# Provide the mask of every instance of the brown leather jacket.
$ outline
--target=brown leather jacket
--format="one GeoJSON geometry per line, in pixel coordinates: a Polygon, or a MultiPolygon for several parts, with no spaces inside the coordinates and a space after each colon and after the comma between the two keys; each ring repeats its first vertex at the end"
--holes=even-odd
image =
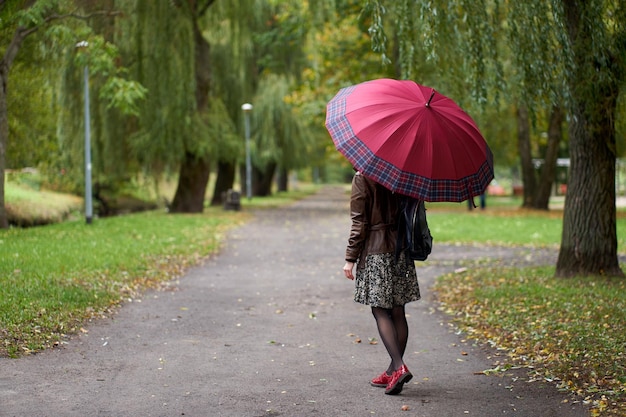
{"type": "Polygon", "coordinates": [[[345,257],[346,261],[353,262],[359,259],[364,260],[368,254],[395,252],[397,233],[396,221],[399,205],[398,196],[379,184],[369,179],[357,172],[354,176],[352,183],[352,189],[350,205],[352,224],[345,257]]]}

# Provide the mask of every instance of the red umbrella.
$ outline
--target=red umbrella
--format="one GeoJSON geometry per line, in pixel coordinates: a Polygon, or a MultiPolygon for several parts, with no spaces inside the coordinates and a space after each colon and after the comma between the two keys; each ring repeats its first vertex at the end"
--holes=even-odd
{"type": "Polygon", "coordinates": [[[341,89],[327,105],[326,126],[338,150],[363,174],[393,191],[427,201],[447,201],[460,202],[483,193],[493,178],[493,156],[485,140],[471,117],[449,98],[428,87],[406,80],[378,79],[341,89]]]}

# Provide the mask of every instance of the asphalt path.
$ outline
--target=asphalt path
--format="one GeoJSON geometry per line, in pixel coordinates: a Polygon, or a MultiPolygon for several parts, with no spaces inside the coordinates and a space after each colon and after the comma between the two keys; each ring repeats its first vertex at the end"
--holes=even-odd
{"type": "Polygon", "coordinates": [[[0,358],[0,416],[38,417],[43,416],[323,416],[489,417],[504,416],[537,417],[589,417],[589,411],[567,393],[560,392],[549,382],[527,382],[524,369],[497,376],[483,374],[502,359],[493,348],[477,345],[458,333],[438,307],[429,288],[436,276],[490,260],[513,264],[553,262],[555,254],[531,250],[442,245],[436,242],[430,260],[417,267],[423,300],[407,305],[410,338],[405,360],[414,377],[399,396],[384,395],[384,389],[369,386],[369,380],[387,368],[388,357],[378,335],[370,309],[352,301],[353,282],[344,278],[341,270],[349,226],[348,197],[342,189],[330,187],[286,208],[256,211],[251,221],[228,232],[221,252],[158,291],[151,291],[124,304],[114,316],[87,324],[81,334],[68,340],[62,347],[18,359],[0,358]]]}

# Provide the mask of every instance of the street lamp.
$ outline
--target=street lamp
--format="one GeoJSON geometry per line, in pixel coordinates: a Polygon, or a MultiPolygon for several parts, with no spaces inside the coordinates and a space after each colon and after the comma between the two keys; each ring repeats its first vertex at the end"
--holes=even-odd
{"type": "MultiPolygon", "coordinates": [[[[89,76],[87,63],[85,64],[83,73],[84,83],[84,107],[85,143],[84,147],[85,157],[85,215],[87,224],[91,224],[93,216],[92,189],[92,173],[90,135],[90,110],[89,87],[89,76]]],[[[82,41],[76,44],[76,48],[88,48],[88,41],[82,41]]]]}
{"type": "Polygon", "coordinates": [[[251,174],[251,168],[250,141],[250,113],[253,107],[251,103],[246,103],[242,105],[242,109],[244,113],[245,131],[245,139],[246,161],[246,194],[249,201],[252,197],[251,174]]]}

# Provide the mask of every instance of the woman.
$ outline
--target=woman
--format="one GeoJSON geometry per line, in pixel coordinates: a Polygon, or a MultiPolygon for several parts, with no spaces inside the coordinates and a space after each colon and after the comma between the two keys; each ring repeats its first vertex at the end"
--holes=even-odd
{"type": "Polygon", "coordinates": [[[353,177],[350,207],[352,223],[343,270],[347,278],[355,281],[354,301],[370,306],[381,338],[391,360],[386,371],[371,380],[371,385],[386,388],[385,393],[391,395],[399,394],[404,386],[412,377],[403,360],[408,338],[408,326],[405,313],[405,304],[420,299],[420,295],[414,262],[406,258],[403,250],[396,258],[397,231],[396,224],[399,207],[399,196],[357,172],[353,177]],[[352,274],[356,263],[356,275],[352,274]]]}

